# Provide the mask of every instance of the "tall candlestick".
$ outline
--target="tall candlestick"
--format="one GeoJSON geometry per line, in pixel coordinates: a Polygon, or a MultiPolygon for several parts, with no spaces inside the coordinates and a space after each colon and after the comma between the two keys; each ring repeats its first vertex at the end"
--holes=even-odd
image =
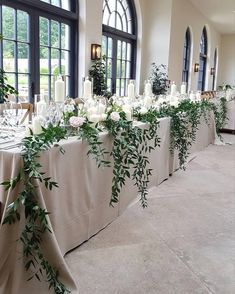
{"type": "Polygon", "coordinates": [[[174,81],[171,86],[171,96],[172,96],[176,95],[177,89],[177,87],[174,81]]]}
{"type": "Polygon", "coordinates": [[[63,82],[61,75],[58,80],[55,83],[55,102],[62,103],[60,102],[64,102],[65,96],[65,85],[64,80],[63,82]]]}
{"type": "Polygon", "coordinates": [[[86,78],[83,85],[84,89],[83,98],[87,99],[92,98],[92,84],[88,77],[86,77],[86,78]]]}

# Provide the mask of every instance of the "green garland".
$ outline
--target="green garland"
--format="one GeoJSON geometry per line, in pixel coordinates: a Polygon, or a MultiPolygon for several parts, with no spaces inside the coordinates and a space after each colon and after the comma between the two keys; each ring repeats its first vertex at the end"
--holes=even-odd
{"type": "Polygon", "coordinates": [[[125,113],[121,111],[120,115],[121,119],[118,121],[114,121],[109,119],[105,122],[105,126],[110,134],[113,138],[113,147],[110,155],[114,160],[112,187],[112,193],[110,203],[112,205],[118,202],[121,189],[125,184],[126,178],[130,178],[134,181],[134,185],[137,186],[139,196],[143,208],[147,207],[147,203],[148,185],[151,174],[151,169],[148,168],[149,162],[147,155],[149,153],[157,147],[160,143],[160,139],[157,135],[157,129],[159,124],[155,110],[150,110],[148,114],[139,118],[144,122],[148,122],[149,126],[146,130],[133,125],[133,122],[125,120],[125,113]]]}

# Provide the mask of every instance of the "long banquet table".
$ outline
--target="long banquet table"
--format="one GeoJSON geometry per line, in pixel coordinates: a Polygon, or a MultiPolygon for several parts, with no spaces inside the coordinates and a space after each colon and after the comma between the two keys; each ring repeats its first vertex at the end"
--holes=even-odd
{"type": "MultiPolygon", "coordinates": [[[[59,271],[61,280],[74,293],[78,293],[78,288],[63,258],[66,253],[88,239],[117,218],[136,197],[137,193],[136,189],[129,180],[121,191],[119,203],[114,207],[109,206],[111,191],[112,173],[110,168],[98,169],[93,159],[87,157],[87,144],[75,139],[61,143],[65,151],[64,156],[60,153],[59,148],[54,147],[49,151],[43,153],[40,159],[43,169],[59,184],[59,188],[49,192],[39,185],[38,196],[41,205],[50,212],[49,219],[52,229],[52,234],[46,234],[43,240],[43,246],[46,257],[59,271]]],[[[20,243],[16,241],[24,224],[24,218],[13,225],[0,225],[0,294],[31,294],[52,293],[45,282],[40,283],[34,279],[27,282],[29,275],[24,268],[20,243]]],[[[161,146],[152,152],[150,156],[150,167],[154,169],[150,182],[150,186],[156,186],[169,177],[172,172],[172,159],[169,152],[170,136],[170,118],[160,119],[158,134],[161,139],[161,146]]],[[[5,151],[0,149],[0,183],[16,175],[22,163],[19,149],[5,151]]],[[[199,138],[206,136],[204,141],[195,144],[193,151],[197,151],[214,142],[214,123],[209,126],[204,125],[198,131],[199,138]]],[[[6,193],[0,185],[0,202],[3,208],[2,215],[3,221],[6,205],[12,202],[17,192],[6,193]]],[[[111,149],[112,141],[107,134],[102,134],[101,138],[106,148],[111,149]]]]}

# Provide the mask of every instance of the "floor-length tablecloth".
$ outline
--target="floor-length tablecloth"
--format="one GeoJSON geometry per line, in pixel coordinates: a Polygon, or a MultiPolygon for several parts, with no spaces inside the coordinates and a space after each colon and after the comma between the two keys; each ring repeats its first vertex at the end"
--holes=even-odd
{"type": "Polygon", "coordinates": [[[224,129],[228,130],[235,131],[235,99],[231,100],[233,101],[228,101],[227,104],[227,115],[228,119],[224,127],[224,129]]]}

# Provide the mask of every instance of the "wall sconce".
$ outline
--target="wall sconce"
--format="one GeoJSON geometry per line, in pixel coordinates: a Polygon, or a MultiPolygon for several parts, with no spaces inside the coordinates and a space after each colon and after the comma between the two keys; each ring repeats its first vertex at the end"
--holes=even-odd
{"type": "Polygon", "coordinates": [[[199,63],[195,63],[194,66],[194,72],[198,72],[199,70],[199,66],[200,68],[199,63]]]}
{"type": "Polygon", "coordinates": [[[101,45],[97,44],[91,44],[91,60],[96,60],[101,58],[101,45]]]}
{"type": "Polygon", "coordinates": [[[210,73],[210,75],[214,76],[215,74],[215,68],[213,68],[215,67],[211,68],[210,73]]]}

